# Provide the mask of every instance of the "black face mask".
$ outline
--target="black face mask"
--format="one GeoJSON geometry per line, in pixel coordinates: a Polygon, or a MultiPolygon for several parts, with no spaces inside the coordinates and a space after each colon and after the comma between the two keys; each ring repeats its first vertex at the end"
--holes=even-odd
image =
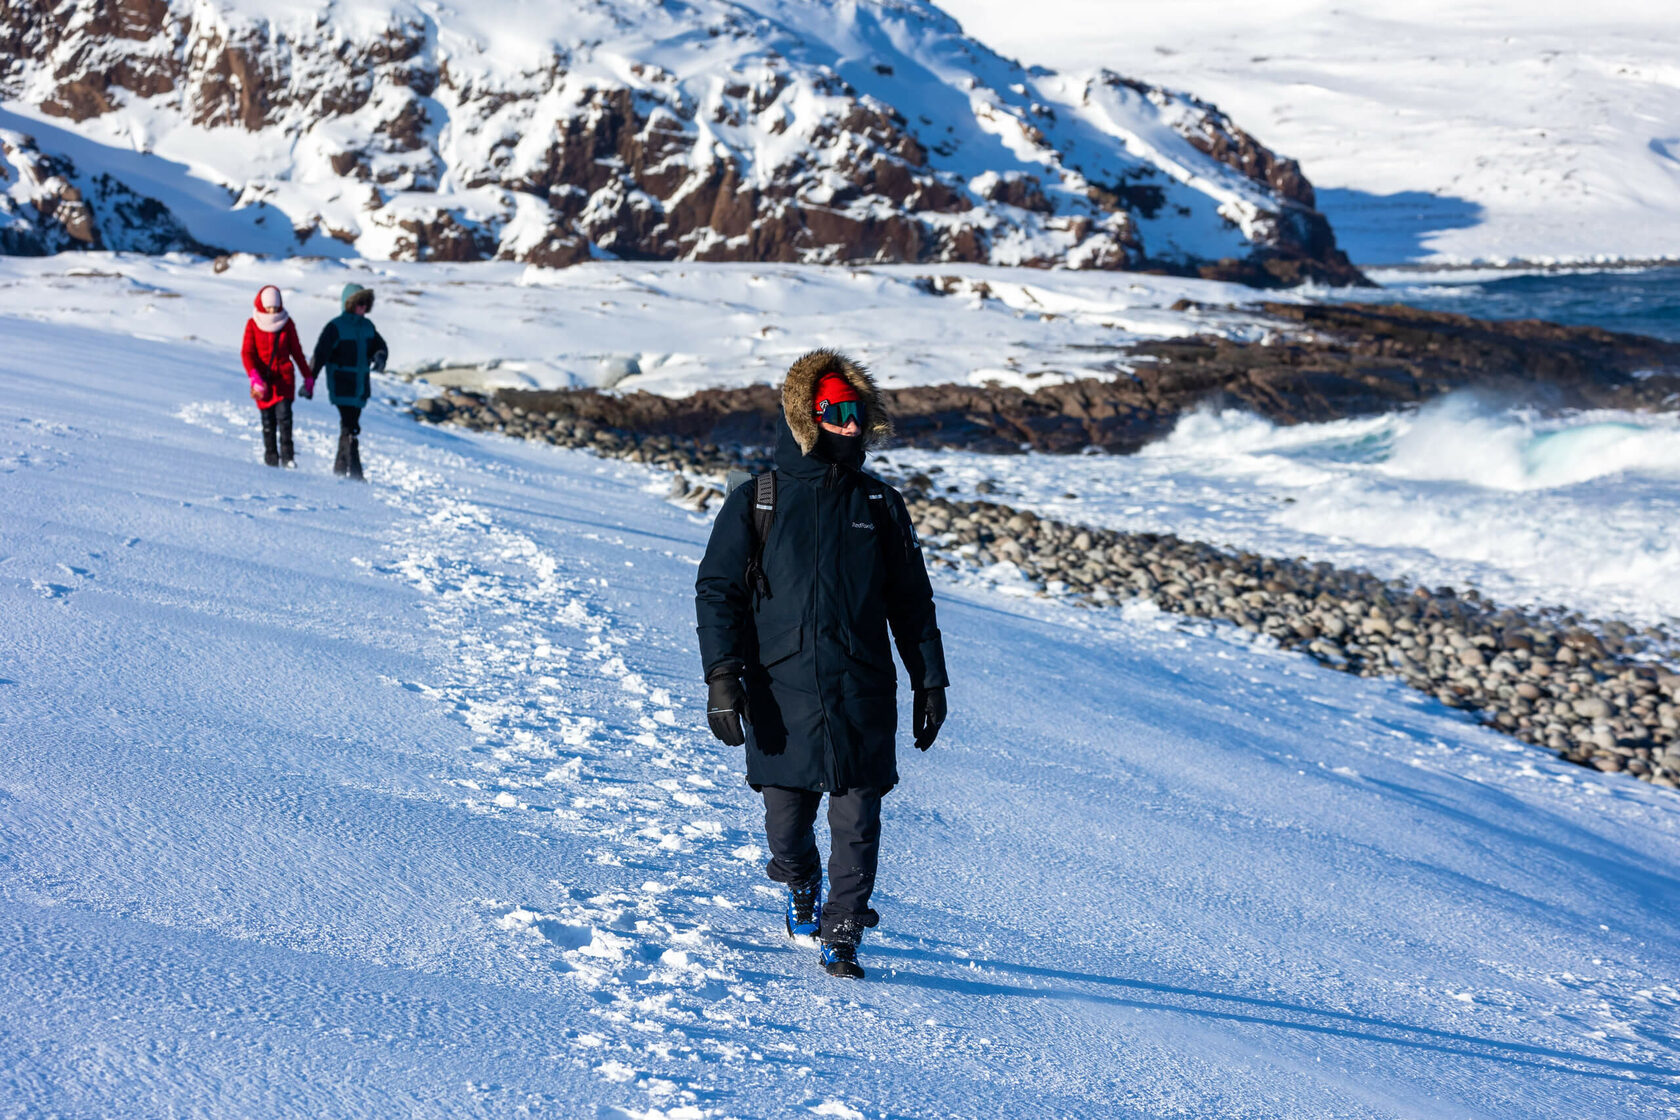
{"type": "Polygon", "coordinates": [[[816,457],[831,463],[848,463],[859,457],[862,450],[862,435],[843,435],[819,427],[817,442],[814,451],[816,457]]]}

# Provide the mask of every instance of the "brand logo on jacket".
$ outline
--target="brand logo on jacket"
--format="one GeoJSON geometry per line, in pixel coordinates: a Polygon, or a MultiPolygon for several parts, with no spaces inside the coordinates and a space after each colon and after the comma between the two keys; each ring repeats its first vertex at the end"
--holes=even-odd
{"type": "Polygon", "coordinates": [[[851,523],[851,527],[857,529],[864,529],[873,530],[874,526],[872,522],[860,521],[855,521],[851,523]]]}

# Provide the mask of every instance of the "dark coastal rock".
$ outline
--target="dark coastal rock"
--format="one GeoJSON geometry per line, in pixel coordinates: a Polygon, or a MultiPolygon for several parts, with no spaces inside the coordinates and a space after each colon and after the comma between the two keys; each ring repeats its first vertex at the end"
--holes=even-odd
{"type": "MultiPolygon", "coordinates": [[[[900,443],[1008,454],[1026,449],[1068,454],[1092,447],[1127,454],[1170,432],[1183,413],[1209,403],[1248,410],[1282,425],[1388,412],[1466,388],[1553,408],[1673,409],[1680,386],[1680,345],[1634,335],[1530,321],[1500,322],[1397,306],[1264,304],[1264,312],[1293,331],[1270,345],[1207,337],[1148,343],[1114,354],[1115,378],[1089,379],[1027,391],[1018,387],[955,385],[922,386],[887,391],[900,443]]],[[[504,391],[501,397],[531,410],[575,417],[613,428],[748,445],[771,445],[779,424],[779,398],[768,385],[707,391],[676,400],[643,392],[609,396],[592,390],[504,391]]]]}

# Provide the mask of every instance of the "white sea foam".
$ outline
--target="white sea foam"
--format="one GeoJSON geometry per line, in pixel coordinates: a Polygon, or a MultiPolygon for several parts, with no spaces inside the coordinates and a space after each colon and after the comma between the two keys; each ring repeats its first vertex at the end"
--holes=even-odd
{"type": "Polygon", "coordinates": [[[1164,530],[1277,554],[1309,556],[1427,582],[1471,584],[1508,601],[1553,604],[1639,619],[1680,618],[1680,417],[1592,411],[1553,417],[1499,407],[1468,395],[1455,395],[1418,410],[1318,424],[1280,426],[1245,412],[1202,412],[1186,416],[1170,435],[1133,456],[1008,457],[898,453],[892,458],[923,468],[944,463],[940,482],[968,494],[983,477],[999,481],[1003,500],[1074,520],[1132,529],[1164,530]]]}

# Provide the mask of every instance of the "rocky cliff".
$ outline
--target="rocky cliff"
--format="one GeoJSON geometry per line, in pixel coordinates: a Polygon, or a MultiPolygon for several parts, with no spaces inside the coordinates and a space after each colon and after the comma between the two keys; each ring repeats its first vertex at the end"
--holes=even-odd
{"type": "Polygon", "coordinates": [[[571,0],[544,5],[498,0],[465,5],[378,0],[315,6],[181,0],[10,0],[0,19],[0,249],[14,254],[79,248],[283,252],[436,260],[509,259],[556,267],[596,257],[827,262],[944,261],[1166,271],[1261,283],[1358,282],[1295,163],[1270,151],[1210,104],[1103,72],[1075,76],[1019,66],[965,36],[955,22],[926,0],[571,0]]]}

